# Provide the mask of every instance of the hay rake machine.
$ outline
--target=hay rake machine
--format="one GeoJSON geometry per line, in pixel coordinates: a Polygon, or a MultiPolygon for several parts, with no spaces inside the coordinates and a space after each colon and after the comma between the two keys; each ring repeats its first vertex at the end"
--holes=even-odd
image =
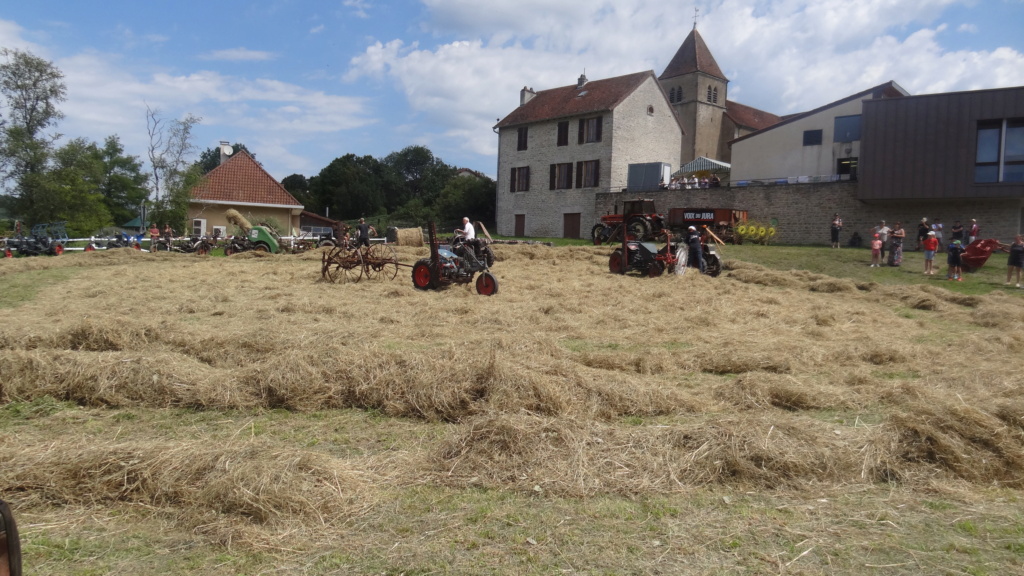
{"type": "Polygon", "coordinates": [[[396,253],[392,247],[384,244],[372,244],[367,247],[359,247],[353,240],[346,244],[330,247],[325,247],[322,253],[322,277],[334,283],[357,283],[364,277],[370,280],[392,280],[397,276],[399,264],[396,253]]]}

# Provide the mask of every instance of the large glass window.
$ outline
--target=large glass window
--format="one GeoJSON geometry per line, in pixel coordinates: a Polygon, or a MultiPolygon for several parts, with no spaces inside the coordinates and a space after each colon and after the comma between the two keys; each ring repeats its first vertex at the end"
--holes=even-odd
{"type": "Polygon", "coordinates": [[[1024,182],[1024,119],[982,121],[978,123],[975,169],[975,183],[1014,182],[1024,182]]]}
{"type": "Polygon", "coordinates": [[[836,117],[834,123],[834,137],[833,142],[852,142],[861,140],[861,115],[846,116],[836,117]]]}
{"type": "Polygon", "coordinates": [[[817,130],[808,130],[803,132],[803,146],[810,146],[821,145],[823,140],[823,130],[819,129],[817,130]]]}

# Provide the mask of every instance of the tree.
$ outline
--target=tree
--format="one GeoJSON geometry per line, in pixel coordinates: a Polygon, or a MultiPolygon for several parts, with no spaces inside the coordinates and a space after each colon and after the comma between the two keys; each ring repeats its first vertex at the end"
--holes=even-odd
{"type": "Polygon", "coordinates": [[[388,208],[391,209],[412,199],[420,199],[424,205],[431,206],[443,188],[456,173],[456,169],[446,164],[426,147],[417,145],[407,147],[400,151],[389,154],[382,162],[394,171],[402,185],[401,189],[388,192],[398,192],[398,197],[392,196],[387,199],[388,208]]]}
{"type": "Polygon", "coordinates": [[[142,172],[143,168],[141,161],[136,156],[127,156],[117,136],[108,136],[100,153],[104,169],[104,175],[100,187],[106,205],[116,225],[123,224],[139,215],[140,208],[148,196],[147,184],[148,176],[142,172]]]}
{"type": "Polygon", "coordinates": [[[169,223],[176,228],[182,229],[187,211],[189,189],[201,178],[200,168],[190,162],[190,158],[195,149],[192,139],[192,129],[201,122],[201,118],[188,113],[183,119],[167,122],[160,115],[159,110],[150,109],[147,104],[147,130],[149,137],[148,155],[150,162],[151,178],[149,182],[153,200],[152,220],[169,223]]]}
{"type": "Polygon", "coordinates": [[[63,116],[57,105],[66,100],[66,88],[62,72],[50,62],[23,51],[4,48],[0,52],[5,61],[0,67],[0,90],[6,118],[0,132],[0,181],[7,190],[13,185],[13,199],[10,203],[15,214],[22,218],[35,218],[47,212],[36,207],[49,204],[44,198],[37,203],[35,196],[45,194],[45,174],[54,142],[60,138],[59,134],[44,134],[46,130],[52,128],[63,116]]]}
{"type": "MultiPolygon", "coordinates": [[[[221,164],[221,149],[219,145],[218,147],[208,148],[200,153],[199,160],[195,163],[199,165],[202,174],[207,174],[221,164]]],[[[241,151],[249,152],[248,148],[243,144],[239,143],[232,144],[233,153],[237,153],[241,151]]]]}
{"type": "Polygon", "coordinates": [[[496,207],[495,203],[496,185],[494,181],[487,177],[463,176],[457,176],[450,179],[439,195],[435,208],[438,218],[445,222],[454,221],[459,222],[463,216],[489,224],[494,224],[496,207]]]}
{"type": "Polygon", "coordinates": [[[308,210],[315,212],[322,208],[315,205],[314,199],[310,193],[310,184],[308,179],[304,176],[300,174],[293,174],[284,178],[281,182],[282,187],[287,191],[308,210]]]}
{"type": "Polygon", "coordinates": [[[383,178],[384,169],[380,162],[371,156],[358,157],[353,154],[348,154],[334,160],[316,176],[310,179],[309,187],[313,205],[317,210],[329,208],[331,216],[335,218],[354,218],[379,214],[384,211],[383,178]]]}
{"type": "Polygon", "coordinates": [[[114,223],[102,191],[106,168],[103,157],[103,149],[83,138],[75,138],[54,152],[52,169],[41,177],[42,184],[39,188],[40,198],[36,205],[38,209],[44,207],[44,200],[53,205],[45,206],[47,217],[34,219],[30,221],[66,221],[69,234],[86,236],[114,223]]]}

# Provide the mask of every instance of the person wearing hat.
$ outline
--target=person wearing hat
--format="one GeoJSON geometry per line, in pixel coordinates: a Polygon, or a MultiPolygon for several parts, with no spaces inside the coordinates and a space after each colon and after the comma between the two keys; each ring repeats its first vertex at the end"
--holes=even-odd
{"type": "Polygon", "coordinates": [[[939,250],[941,251],[943,248],[943,232],[944,226],[942,222],[940,217],[936,217],[933,221],[931,228],[935,233],[935,237],[939,244],[939,250]]]}
{"type": "Polygon", "coordinates": [[[922,248],[922,244],[924,240],[928,236],[928,232],[931,232],[930,227],[927,222],[927,218],[922,218],[919,224],[917,234],[917,243],[914,251],[920,251],[922,248]]]}
{"type": "Polygon", "coordinates": [[[870,267],[881,267],[881,253],[884,243],[880,238],[880,236],[877,232],[870,243],[872,254],[872,259],[870,267]]]}
{"type": "Polygon", "coordinates": [[[839,235],[843,225],[842,220],[838,213],[835,213],[831,222],[830,232],[831,236],[831,244],[832,248],[839,248],[840,246],[839,235]]]}
{"type": "Polygon", "coordinates": [[[685,238],[686,243],[688,247],[688,256],[687,265],[690,267],[698,267],[701,273],[704,274],[706,269],[706,264],[702,252],[701,237],[695,226],[689,226],[685,238]]]}
{"type": "Polygon", "coordinates": [[[972,244],[980,235],[980,229],[977,223],[976,219],[971,219],[971,224],[969,228],[967,245],[972,244]]]}
{"type": "Polygon", "coordinates": [[[965,250],[960,240],[953,240],[947,250],[947,263],[948,265],[947,280],[956,281],[962,281],[962,260],[961,256],[965,250]]]}
{"type": "Polygon", "coordinates": [[[926,235],[925,239],[921,242],[924,250],[925,264],[924,275],[934,275],[934,267],[933,263],[934,257],[939,245],[939,242],[934,231],[929,231],[926,235]]]}

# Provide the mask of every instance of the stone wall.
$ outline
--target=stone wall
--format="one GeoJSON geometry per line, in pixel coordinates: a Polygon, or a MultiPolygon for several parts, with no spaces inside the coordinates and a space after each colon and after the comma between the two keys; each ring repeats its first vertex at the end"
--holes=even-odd
{"type": "Polygon", "coordinates": [[[909,201],[864,202],[857,199],[857,183],[852,182],[818,183],[734,187],[671,191],[659,190],[637,194],[607,193],[597,195],[595,210],[597,214],[613,213],[616,207],[621,211],[621,199],[654,198],[659,212],[667,215],[670,208],[726,208],[747,211],[750,219],[768,223],[773,218],[778,220],[776,243],[797,245],[828,244],[832,215],[838,212],[844,220],[844,229],[840,237],[844,246],[855,230],[867,241],[872,228],[884,219],[890,227],[899,220],[908,231],[909,248],[914,247],[918,221],[925,216],[930,222],[936,217],[941,218],[946,228],[945,240],[950,240],[949,229],[958,218],[966,228],[973,217],[978,220],[982,237],[999,239],[1006,243],[1021,231],[1023,204],[1021,200],[909,201]]]}

